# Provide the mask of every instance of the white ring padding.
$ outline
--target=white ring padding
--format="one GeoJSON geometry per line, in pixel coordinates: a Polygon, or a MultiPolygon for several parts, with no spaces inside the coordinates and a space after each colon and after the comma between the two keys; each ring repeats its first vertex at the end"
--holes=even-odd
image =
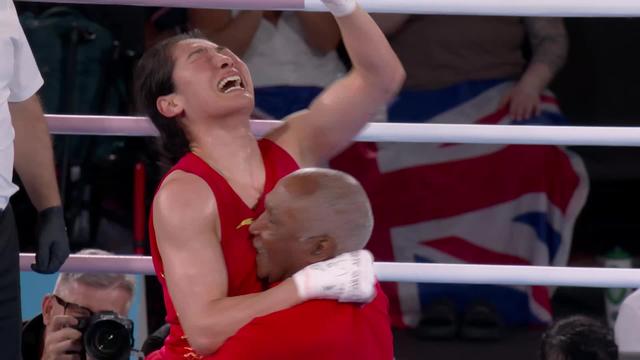
{"type": "MultiPolygon", "coordinates": [[[[640,1],[636,0],[522,0],[509,1],[500,0],[357,0],[368,12],[415,14],[481,15],[528,16],[575,17],[626,17],[640,15],[640,1]]],[[[321,0],[305,0],[305,11],[326,11],[321,0]]]]}
{"type": "MultiPolygon", "coordinates": [[[[631,17],[640,15],[640,0],[518,0],[514,1],[494,0],[358,0],[362,7],[371,12],[405,13],[410,14],[446,14],[479,15],[534,16],[577,17],[631,17]]],[[[66,3],[74,3],[168,7],[233,9],[256,10],[288,10],[327,11],[321,0],[21,0],[28,1],[66,3]]]]}
{"type": "Polygon", "coordinates": [[[48,114],[44,118],[47,120],[50,132],[54,134],[69,135],[93,135],[116,136],[159,136],[159,132],[150,119],[143,117],[111,116],[70,115],[54,115],[48,114]]]}
{"type": "MultiPolygon", "coordinates": [[[[150,256],[109,255],[81,255],[71,254],[61,268],[61,272],[72,272],[111,273],[134,274],[156,275],[150,256]]],[[[21,271],[32,271],[30,266],[35,262],[35,253],[21,253],[19,262],[21,271]]]]}
{"type": "MultiPolygon", "coordinates": [[[[640,127],[609,127],[553,126],[496,125],[437,124],[371,123],[354,139],[358,141],[385,142],[424,142],[449,143],[506,144],[553,145],[625,146],[640,146],[640,127]]],[[[158,132],[149,119],[144,117],[64,115],[46,115],[50,130],[53,134],[99,135],[144,136],[158,136],[158,132]]],[[[268,120],[251,120],[251,129],[257,137],[264,136],[268,132],[284,123],[280,121],[268,120]]]]}
{"type": "MultiPolygon", "coordinates": [[[[573,286],[607,288],[640,288],[640,269],[558,267],[502,265],[490,265],[402,263],[377,262],[374,267],[378,280],[386,282],[472,284],[517,285],[573,286]]],[[[104,272],[155,275],[151,258],[146,256],[71,255],[60,271],[67,272],[104,272]]],[[[35,261],[35,254],[20,254],[20,270],[25,271],[30,271],[30,264],[35,261]]]]}
{"type": "Polygon", "coordinates": [[[163,7],[194,8],[228,9],[247,10],[304,10],[304,0],[19,0],[27,2],[61,3],[82,4],[113,5],[123,5],[142,6],[163,7]]]}
{"type": "Polygon", "coordinates": [[[640,284],[640,269],[603,268],[565,267],[507,265],[493,265],[401,263],[382,262],[373,264],[376,274],[380,281],[428,283],[475,284],[511,285],[530,286],[534,285],[555,286],[570,286],[608,288],[638,288],[640,284]]]}

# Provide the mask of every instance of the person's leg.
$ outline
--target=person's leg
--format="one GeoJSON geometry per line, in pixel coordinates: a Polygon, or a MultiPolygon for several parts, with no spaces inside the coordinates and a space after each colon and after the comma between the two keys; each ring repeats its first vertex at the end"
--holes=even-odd
{"type": "Polygon", "coordinates": [[[21,359],[21,311],[20,294],[19,271],[19,246],[16,226],[14,217],[10,205],[5,210],[0,213],[0,335],[0,349],[2,349],[2,358],[5,359],[17,360],[21,359]]]}

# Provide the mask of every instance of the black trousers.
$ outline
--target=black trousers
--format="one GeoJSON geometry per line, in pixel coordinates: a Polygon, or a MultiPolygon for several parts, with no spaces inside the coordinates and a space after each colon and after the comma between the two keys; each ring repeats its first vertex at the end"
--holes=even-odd
{"type": "Polygon", "coordinates": [[[19,245],[16,224],[11,207],[8,205],[0,214],[0,347],[2,355],[0,358],[10,360],[21,360],[21,312],[20,293],[19,270],[19,245]]]}

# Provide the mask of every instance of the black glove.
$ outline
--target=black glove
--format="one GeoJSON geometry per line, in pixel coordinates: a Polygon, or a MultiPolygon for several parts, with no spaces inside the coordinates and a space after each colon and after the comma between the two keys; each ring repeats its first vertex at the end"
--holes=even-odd
{"type": "Polygon", "coordinates": [[[68,257],[70,252],[68,239],[64,219],[62,206],[54,206],[41,211],[39,217],[36,236],[37,236],[38,246],[36,254],[36,263],[30,265],[33,271],[44,274],[49,274],[57,272],[68,257]]]}

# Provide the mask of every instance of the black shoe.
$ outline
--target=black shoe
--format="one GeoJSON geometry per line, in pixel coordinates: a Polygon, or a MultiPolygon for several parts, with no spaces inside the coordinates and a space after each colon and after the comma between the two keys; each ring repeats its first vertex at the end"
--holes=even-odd
{"type": "Polygon", "coordinates": [[[441,300],[431,303],[424,312],[421,320],[418,326],[414,331],[415,336],[421,339],[436,339],[441,340],[454,338],[457,332],[458,320],[454,304],[448,300],[441,300]]]}
{"type": "Polygon", "coordinates": [[[479,340],[483,341],[492,340],[498,340],[502,338],[504,334],[504,325],[503,320],[492,305],[485,303],[478,302],[470,305],[465,312],[460,329],[460,337],[469,340],[479,340]]]}

